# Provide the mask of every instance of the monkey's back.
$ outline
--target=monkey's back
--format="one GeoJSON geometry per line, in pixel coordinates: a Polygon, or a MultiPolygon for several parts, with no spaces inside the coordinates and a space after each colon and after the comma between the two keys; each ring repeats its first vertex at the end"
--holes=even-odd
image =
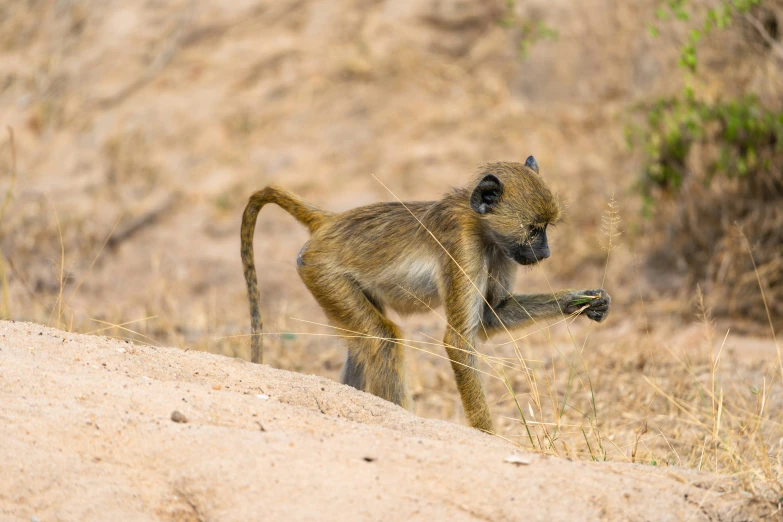
{"type": "Polygon", "coordinates": [[[439,257],[428,244],[434,241],[428,232],[427,217],[435,202],[387,202],[367,205],[336,214],[314,233],[303,251],[301,261],[305,266],[313,263],[348,276],[374,301],[383,303],[403,314],[415,312],[438,306],[438,267],[440,263],[439,257]]]}

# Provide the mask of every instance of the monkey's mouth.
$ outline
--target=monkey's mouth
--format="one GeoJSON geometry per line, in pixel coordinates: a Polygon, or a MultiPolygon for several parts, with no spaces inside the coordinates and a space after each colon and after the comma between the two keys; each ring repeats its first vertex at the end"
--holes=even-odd
{"type": "Polygon", "coordinates": [[[539,261],[546,259],[551,255],[548,247],[543,249],[535,249],[526,243],[521,245],[516,245],[508,249],[507,255],[520,265],[531,265],[535,264],[539,261]]]}

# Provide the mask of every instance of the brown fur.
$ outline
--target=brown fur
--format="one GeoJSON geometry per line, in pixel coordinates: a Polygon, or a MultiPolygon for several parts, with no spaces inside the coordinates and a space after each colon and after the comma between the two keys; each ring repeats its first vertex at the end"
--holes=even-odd
{"type": "Polygon", "coordinates": [[[377,203],[334,214],[315,208],[283,189],[270,186],[252,195],[242,218],[241,253],[249,295],[252,329],[252,361],[262,362],[262,327],[252,243],[257,214],[264,203],[277,203],[310,229],[311,237],[301,250],[296,264],[301,278],[333,324],[348,334],[348,354],[342,377],[343,382],[412,410],[412,399],[406,384],[404,354],[399,328],[384,315],[386,306],[406,315],[443,304],[448,322],[444,341],[470,425],[490,432],[493,426],[477,366],[475,343],[477,336],[485,337],[506,329],[524,327],[537,320],[579,310],[572,302],[580,293],[597,296],[582,312],[598,322],[608,314],[610,299],[604,290],[566,290],[551,294],[510,295],[517,264],[510,256],[510,250],[516,249],[533,262],[549,255],[545,227],[559,219],[560,209],[531,156],[526,164],[496,163],[484,166],[469,187],[458,189],[435,202],[377,203]]]}

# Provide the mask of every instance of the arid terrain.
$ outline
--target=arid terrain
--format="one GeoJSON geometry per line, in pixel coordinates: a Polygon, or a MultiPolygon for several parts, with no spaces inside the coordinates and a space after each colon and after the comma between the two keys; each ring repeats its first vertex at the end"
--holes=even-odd
{"type": "Polygon", "coordinates": [[[131,520],[201,521],[264,520],[672,520],[751,520],[765,512],[746,495],[724,492],[724,477],[641,465],[588,463],[527,453],[502,440],[452,423],[418,418],[392,404],[321,377],[305,376],[224,357],[66,333],[32,323],[0,323],[0,373],[2,377],[0,515],[5,520],[131,520]],[[179,412],[186,422],[173,422],[172,412],[179,412]]]}
{"type": "MultiPolygon", "coordinates": [[[[0,514],[12,520],[172,519],[177,520],[284,519],[517,519],[698,520],[747,520],[781,515],[783,459],[781,335],[739,313],[710,318],[710,309],[724,309],[714,288],[690,285],[681,265],[657,262],[651,254],[668,236],[657,222],[643,217],[638,185],[642,154],[626,140],[649,103],[682,90],[685,81],[678,60],[688,27],[659,21],[657,39],[649,33],[660,2],[400,0],[85,1],[0,0],[0,123],[13,129],[14,147],[3,130],[0,140],[0,316],[11,321],[0,326],[0,463],[0,514]],[[441,340],[446,326],[441,312],[395,319],[405,331],[416,416],[337,384],[345,347],[295,273],[295,258],[308,233],[292,218],[271,205],[259,214],[255,245],[265,325],[265,367],[249,365],[247,299],[239,255],[239,222],[249,194],[269,184],[285,186],[318,206],[337,211],[376,201],[433,199],[466,182],[484,161],[522,161],[532,153],[565,206],[567,219],[550,232],[552,258],[534,269],[520,269],[516,291],[545,292],[562,287],[607,289],[614,299],[611,316],[599,326],[581,317],[493,339],[479,347],[497,438],[469,431],[441,340]],[[531,462],[517,466],[503,461],[515,451],[531,462]],[[173,409],[190,419],[185,425],[169,420],[173,409]],[[531,36],[530,27],[553,29],[547,37],[531,36]]],[[[699,87],[709,98],[754,92],[761,100],[780,100],[781,59],[773,52],[751,53],[753,31],[739,25],[703,42],[699,87]]]]}

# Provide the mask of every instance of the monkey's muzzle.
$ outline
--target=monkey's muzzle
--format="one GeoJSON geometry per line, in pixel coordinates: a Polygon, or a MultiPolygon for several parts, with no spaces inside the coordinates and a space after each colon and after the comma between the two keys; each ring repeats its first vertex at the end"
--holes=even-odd
{"type": "Polygon", "coordinates": [[[550,251],[547,240],[546,233],[542,232],[537,235],[532,241],[525,243],[518,243],[507,249],[507,255],[518,263],[522,265],[531,265],[550,257],[550,251]]]}

